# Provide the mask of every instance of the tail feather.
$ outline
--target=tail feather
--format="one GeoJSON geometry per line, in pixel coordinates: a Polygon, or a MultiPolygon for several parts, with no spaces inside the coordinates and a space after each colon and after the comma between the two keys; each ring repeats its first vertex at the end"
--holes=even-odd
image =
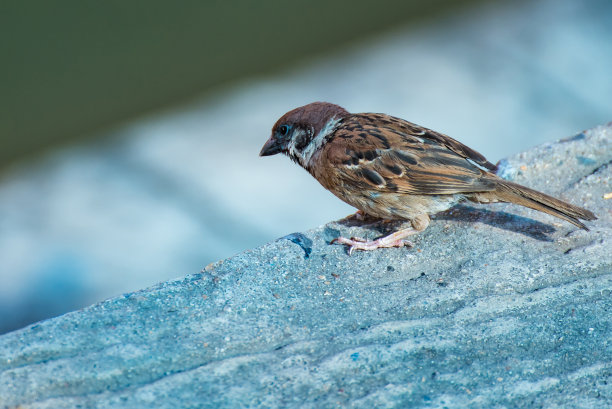
{"type": "Polygon", "coordinates": [[[499,180],[495,192],[498,199],[504,201],[513,203],[550,214],[567,221],[585,230],[590,230],[579,220],[595,220],[597,218],[591,211],[565,202],[537,191],[509,181],[499,180]]]}

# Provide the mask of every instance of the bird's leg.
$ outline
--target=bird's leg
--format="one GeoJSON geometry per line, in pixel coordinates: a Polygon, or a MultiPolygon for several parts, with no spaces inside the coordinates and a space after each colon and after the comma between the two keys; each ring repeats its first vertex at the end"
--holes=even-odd
{"type": "MultiPolygon", "coordinates": [[[[379,223],[382,224],[387,224],[393,222],[393,220],[387,219],[381,219],[376,222],[367,224],[364,226],[368,226],[379,223]]],[[[351,240],[361,242],[367,242],[368,240],[364,238],[352,236],[351,239],[351,240]]],[[[362,212],[365,221],[365,218],[369,217],[367,214],[363,213],[362,212]]]]}
{"type": "Polygon", "coordinates": [[[342,236],[335,239],[330,243],[335,243],[344,244],[349,246],[349,255],[351,255],[354,250],[361,250],[365,251],[372,250],[379,248],[400,247],[406,246],[413,247],[412,243],[404,239],[407,237],[418,233],[426,229],[430,220],[428,214],[423,214],[411,220],[411,227],[405,228],[383,237],[372,241],[366,241],[360,238],[354,238],[348,239],[342,236]]]}
{"type": "MultiPolygon", "coordinates": [[[[364,221],[365,220],[367,216],[366,213],[361,210],[357,210],[352,216],[353,217],[357,220],[362,221],[364,221]]],[[[350,215],[349,217],[351,217],[350,215]]]]}
{"type": "Polygon", "coordinates": [[[368,214],[361,210],[357,210],[356,212],[345,217],[343,220],[349,220],[353,219],[359,221],[365,221],[372,218],[373,217],[368,215],[368,214]]]}
{"type": "Polygon", "coordinates": [[[351,255],[354,250],[364,250],[362,251],[374,250],[379,248],[411,246],[413,244],[404,238],[410,235],[418,233],[419,232],[411,227],[409,228],[400,230],[389,235],[372,241],[366,241],[362,238],[354,237],[350,239],[341,236],[333,240],[332,243],[344,244],[349,246],[349,255],[351,255]]]}

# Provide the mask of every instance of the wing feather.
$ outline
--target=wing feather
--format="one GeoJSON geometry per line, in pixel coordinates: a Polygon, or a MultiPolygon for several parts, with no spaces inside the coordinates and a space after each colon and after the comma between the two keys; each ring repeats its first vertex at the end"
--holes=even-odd
{"type": "Polygon", "coordinates": [[[450,194],[491,191],[495,189],[495,184],[490,178],[484,177],[487,173],[485,169],[494,170],[495,166],[486,160],[482,155],[451,138],[400,119],[381,114],[357,114],[344,119],[334,138],[328,142],[326,155],[337,171],[342,183],[347,186],[354,186],[360,189],[373,189],[384,192],[425,195],[450,194]]]}

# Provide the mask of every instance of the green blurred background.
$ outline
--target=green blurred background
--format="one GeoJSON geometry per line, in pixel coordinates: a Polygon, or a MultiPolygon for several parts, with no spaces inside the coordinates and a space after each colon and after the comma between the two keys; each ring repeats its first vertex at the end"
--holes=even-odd
{"type": "Polygon", "coordinates": [[[58,144],[95,136],[99,132],[143,113],[184,102],[239,78],[271,72],[294,65],[352,42],[407,23],[426,24],[427,20],[441,13],[450,13],[475,0],[380,0],[374,5],[369,1],[330,1],[316,0],[307,2],[267,1],[190,1],[172,2],[156,0],[140,1],[76,1],[4,1],[0,3],[0,44],[2,89],[0,101],[0,172],[10,163],[58,144]]]}

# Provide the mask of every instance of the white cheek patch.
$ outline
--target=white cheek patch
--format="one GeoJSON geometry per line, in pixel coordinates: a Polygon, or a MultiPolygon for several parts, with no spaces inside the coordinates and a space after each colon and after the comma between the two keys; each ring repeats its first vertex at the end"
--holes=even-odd
{"type": "MultiPolygon", "coordinates": [[[[327,140],[329,137],[335,130],[340,120],[332,117],[321,130],[303,150],[302,152],[295,149],[294,142],[300,134],[294,136],[289,145],[289,152],[303,167],[307,167],[314,153],[318,151],[327,140]]],[[[298,132],[305,133],[304,130],[295,131],[298,132]]]]}
{"type": "Polygon", "coordinates": [[[301,159],[302,161],[302,155],[298,149],[296,149],[295,145],[295,141],[301,139],[306,133],[306,131],[302,129],[296,129],[289,142],[288,146],[288,150],[289,156],[290,156],[297,159],[298,160],[300,164],[302,164],[301,159]]]}

